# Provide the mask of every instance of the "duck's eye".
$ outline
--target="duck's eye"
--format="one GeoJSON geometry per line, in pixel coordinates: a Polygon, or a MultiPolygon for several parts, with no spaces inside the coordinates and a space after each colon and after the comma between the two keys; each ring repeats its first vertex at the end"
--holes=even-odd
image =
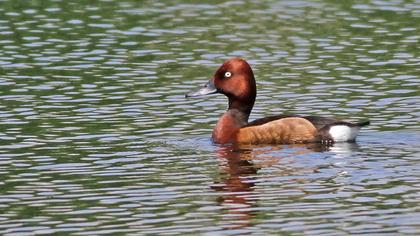
{"type": "Polygon", "coordinates": [[[232,73],[230,72],[225,72],[224,76],[227,78],[231,77],[232,73]]]}

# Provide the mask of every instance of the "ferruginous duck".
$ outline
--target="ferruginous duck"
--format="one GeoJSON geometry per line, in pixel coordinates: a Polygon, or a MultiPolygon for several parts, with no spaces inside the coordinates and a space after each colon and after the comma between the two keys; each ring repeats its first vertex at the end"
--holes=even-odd
{"type": "Polygon", "coordinates": [[[305,143],[318,143],[354,142],[361,127],[369,124],[369,121],[353,123],[343,121],[332,118],[315,116],[283,115],[272,116],[248,122],[249,117],[255,101],[257,92],[254,74],[249,64],[244,60],[240,58],[233,58],[225,62],[216,72],[213,78],[208,81],[204,87],[195,92],[186,94],[186,97],[195,97],[218,93],[223,94],[228,97],[228,110],[222,115],[214,128],[212,135],[212,139],[215,143],[222,144],[232,143],[251,144],[282,144],[305,143]]]}

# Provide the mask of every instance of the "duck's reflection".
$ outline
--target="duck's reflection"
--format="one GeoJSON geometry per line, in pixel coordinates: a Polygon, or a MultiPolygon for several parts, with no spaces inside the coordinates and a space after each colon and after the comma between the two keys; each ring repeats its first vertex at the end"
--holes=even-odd
{"type": "Polygon", "coordinates": [[[218,199],[219,204],[223,207],[226,212],[223,215],[224,221],[230,225],[226,228],[232,229],[237,228],[241,228],[249,225],[254,213],[251,209],[255,208],[256,201],[251,198],[255,183],[256,177],[257,169],[252,161],[252,151],[240,149],[236,147],[224,147],[217,150],[217,154],[220,158],[220,167],[222,174],[222,178],[220,182],[216,182],[212,187],[214,189],[223,193],[218,199]]]}
{"type": "MultiPolygon", "coordinates": [[[[313,145],[301,145],[269,147],[262,147],[250,146],[246,147],[228,146],[217,148],[216,153],[220,161],[219,167],[221,174],[221,178],[213,184],[212,188],[221,193],[218,199],[218,203],[222,206],[224,211],[223,220],[226,229],[237,229],[252,225],[252,219],[257,213],[258,196],[254,192],[258,179],[257,173],[260,169],[276,165],[284,159],[300,155],[308,155],[315,152],[320,152],[331,151],[338,154],[348,153],[353,151],[358,148],[355,144],[332,146],[327,146],[315,144],[313,145]]],[[[312,166],[295,168],[286,165],[284,168],[279,167],[280,173],[276,171],[276,175],[304,174],[308,172],[315,172],[317,167],[312,166]]]]}

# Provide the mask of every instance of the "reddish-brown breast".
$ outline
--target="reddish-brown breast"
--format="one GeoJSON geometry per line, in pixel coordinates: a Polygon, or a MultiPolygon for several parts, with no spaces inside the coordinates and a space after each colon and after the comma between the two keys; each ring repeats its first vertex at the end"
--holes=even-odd
{"type": "Polygon", "coordinates": [[[244,113],[234,109],[235,110],[229,110],[222,115],[215,127],[212,134],[212,138],[215,143],[236,143],[236,137],[241,127],[245,126],[247,122],[248,115],[244,113]]]}
{"type": "Polygon", "coordinates": [[[302,143],[306,143],[313,142],[315,138],[317,130],[313,124],[307,120],[302,118],[296,117],[290,117],[272,121],[261,125],[246,127],[239,129],[236,136],[236,142],[240,143],[253,144],[267,144],[272,143],[283,144],[302,143]]]}

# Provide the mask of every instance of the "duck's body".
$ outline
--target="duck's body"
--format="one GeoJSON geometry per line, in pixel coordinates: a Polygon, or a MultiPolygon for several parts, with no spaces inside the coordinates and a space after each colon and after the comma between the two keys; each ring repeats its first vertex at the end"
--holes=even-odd
{"type": "Polygon", "coordinates": [[[352,123],[330,118],[314,116],[282,115],[268,117],[248,122],[248,119],[254,104],[256,96],[256,88],[255,79],[251,68],[247,62],[239,58],[234,58],[225,62],[216,72],[214,77],[201,90],[185,95],[189,97],[218,93],[226,95],[229,99],[229,105],[228,109],[221,117],[217,123],[213,131],[212,136],[213,141],[220,144],[231,143],[260,144],[273,144],[310,143],[319,142],[323,143],[346,142],[354,142],[360,128],[370,122],[352,123]]]}

